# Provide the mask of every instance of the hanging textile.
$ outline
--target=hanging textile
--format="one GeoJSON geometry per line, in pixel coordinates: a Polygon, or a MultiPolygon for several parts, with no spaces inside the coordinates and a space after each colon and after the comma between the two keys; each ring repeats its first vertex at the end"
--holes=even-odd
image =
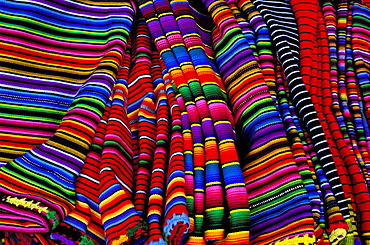
{"type": "Polygon", "coordinates": [[[202,245],[314,245],[370,245],[370,152],[369,48],[370,2],[366,0],[311,1],[291,0],[148,0],[102,1],[80,0],[0,0],[0,245],[104,244],[113,245],[202,245]]]}

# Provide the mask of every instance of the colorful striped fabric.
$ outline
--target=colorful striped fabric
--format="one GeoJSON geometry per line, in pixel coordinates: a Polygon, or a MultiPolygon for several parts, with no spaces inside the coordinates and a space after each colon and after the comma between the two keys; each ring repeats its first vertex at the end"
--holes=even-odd
{"type": "Polygon", "coordinates": [[[1,3],[2,39],[2,85],[1,90],[2,98],[1,123],[4,127],[1,150],[2,162],[6,163],[0,170],[1,181],[0,224],[1,230],[16,232],[35,233],[47,232],[57,227],[76,206],[76,182],[106,106],[116,79],[121,59],[125,49],[133,18],[134,10],[130,4],[107,3],[102,5],[82,3],[28,1],[22,2],[10,1],[1,3]]]}
{"type": "Polygon", "coordinates": [[[74,0],[0,0],[0,245],[130,245],[206,245],[370,245],[370,89],[370,0],[201,0],[146,0],[112,1],[74,0]]]}
{"type": "Polygon", "coordinates": [[[328,214],[330,227],[328,229],[330,242],[337,241],[343,239],[346,233],[347,225],[342,218],[349,220],[350,216],[341,183],[339,180],[337,170],[334,164],[333,157],[328,146],[323,130],[311,99],[302,80],[299,68],[299,51],[298,30],[291,7],[287,1],[274,1],[275,8],[267,2],[261,2],[256,0],[257,8],[268,21],[268,25],[272,30],[272,38],[277,48],[277,53],[282,63],[283,68],[288,81],[288,85],[292,98],[294,104],[298,113],[310,135],[323,171],[328,182],[333,193],[331,197],[327,189],[323,191],[329,206],[333,207],[337,204],[341,212],[333,208],[328,210],[328,214]],[[340,228],[342,232],[335,231],[340,228]]]}
{"type": "MultiPolygon", "coordinates": [[[[166,1],[139,1],[140,7],[156,42],[157,47],[163,58],[164,63],[183,98],[194,135],[194,144],[195,205],[200,207],[195,209],[195,219],[194,236],[190,237],[189,243],[201,244],[204,214],[203,208],[204,196],[204,173],[209,164],[215,165],[214,169],[219,168],[219,162],[223,170],[226,192],[226,199],[230,206],[229,208],[233,211],[230,215],[230,232],[223,243],[243,243],[248,241],[249,232],[246,228],[249,214],[247,195],[234,144],[234,133],[232,129],[231,116],[221,95],[218,85],[219,81],[212,70],[201,44],[196,45],[201,40],[195,35],[191,36],[187,32],[191,27],[195,28],[190,18],[188,30],[181,25],[179,20],[175,20],[176,14],[171,12],[171,5],[166,1]],[[216,132],[219,142],[217,143],[213,130],[216,132]],[[202,136],[201,126],[203,128],[204,140],[202,136]],[[163,32],[170,33],[167,37],[163,32]],[[219,150],[220,158],[216,157],[219,150]],[[230,176],[231,171],[236,177],[230,176]],[[195,45],[190,51],[190,45],[195,45]],[[169,25],[164,25],[165,20],[169,25]],[[180,35],[190,37],[185,38],[180,35]]],[[[220,240],[224,238],[224,228],[212,230],[209,240],[220,240]]],[[[213,206],[217,203],[213,203],[208,210],[213,213],[207,217],[218,215],[223,215],[223,206],[213,206]]],[[[208,184],[217,193],[217,185],[221,184],[215,175],[208,184]]],[[[222,204],[222,195],[220,200],[216,201],[222,204]]]]}
{"type": "MultiPolygon", "coordinates": [[[[316,83],[310,83],[311,87],[310,92],[316,107],[321,122],[324,129],[336,163],[340,179],[344,189],[346,198],[350,202],[351,223],[348,223],[349,227],[348,233],[346,239],[349,244],[352,235],[357,243],[359,239],[357,233],[353,210],[359,212],[363,220],[362,224],[366,224],[366,212],[362,209],[367,207],[368,194],[366,192],[366,184],[358,165],[355,158],[351,147],[346,147],[345,138],[341,133],[340,127],[337,122],[332,111],[337,111],[336,115],[341,115],[337,105],[333,100],[336,96],[331,97],[329,69],[329,52],[327,39],[325,30],[322,23],[316,23],[316,26],[312,25],[312,21],[302,14],[298,21],[301,19],[301,26],[311,23],[311,27],[318,29],[310,34],[313,36],[311,42],[316,45],[317,52],[322,56],[315,56],[317,65],[317,71],[322,71],[322,76],[318,76],[316,83]],[[362,210],[358,210],[354,201],[355,198],[361,198],[364,202],[359,206],[362,210]],[[352,181],[347,177],[352,175],[355,181],[352,181]],[[335,146],[334,141],[339,147],[339,152],[335,146]],[[315,37],[315,32],[320,35],[321,36],[315,37]],[[319,95],[321,89],[322,89],[321,99],[319,95]],[[354,187],[352,192],[350,184],[354,187]],[[324,105],[320,105],[320,99],[324,105]],[[322,31],[319,34],[319,27],[322,31]],[[307,18],[305,22],[302,18],[307,18]],[[318,67],[323,64],[323,68],[318,67]]],[[[298,5],[298,3],[293,7],[298,15],[299,7],[303,9],[308,9],[304,4],[298,5]]],[[[332,73],[332,84],[335,84],[337,80],[335,73],[332,73]]],[[[313,61],[313,58],[311,63],[307,62],[303,66],[314,69],[311,65],[313,61]]],[[[305,32],[308,33],[306,27],[302,33],[302,39],[305,32]]],[[[307,55],[304,59],[310,59],[312,56],[307,55]]],[[[316,12],[322,16],[320,9],[316,12]]],[[[317,6],[319,3],[311,3],[317,6]]],[[[337,62],[334,58],[332,63],[337,62]]],[[[322,17],[317,21],[322,21],[322,17]]],[[[335,58],[335,54],[331,56],[335,58]]]]}
{"type": "Polygon", "coordinates": [[[210,1],[205,3],[217,25],[213,36],[218,37],[214,39],[217,63],[229,94],[235,116],[237,131],[240,135],[243,147],[242,153],[244,178],[249,195],[251,208],[251,243],[262,244],[267,244],[285,239],[281,244],[294,244],[294,237],[300,235],[305,245],[313,242],[313,221],[308,202],[307,194],[299,177],[298,171],[287,143],[286,135],[263,76],[256,60],[232,12],[225,1],[219,1],[212,3],[210,1]],[[223,51],[222,46],[228,46],[233,47],[223,51]],[[295,235],[290,235],[290,229],[295,229],[295,235]],[[222,21],[228,21],[228,25],[223,24],[222,21]],[[272,162],[278,163],[275,167],[272,162]]]}

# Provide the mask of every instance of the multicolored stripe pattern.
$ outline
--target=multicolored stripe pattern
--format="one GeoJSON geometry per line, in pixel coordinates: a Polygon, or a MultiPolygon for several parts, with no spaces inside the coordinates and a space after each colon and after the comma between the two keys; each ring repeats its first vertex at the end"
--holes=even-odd
{"type": "Polygon", "coordinates": [[[130,3],[107,3],[103,4],[78,2],[8,1],[1,3],[2,39],[2,83],[1,94],[3,99],[1,105],[7,108],[1,111],[1,120],[8,132],[1,149],[2,161],[7,164],[0,168],[1,190],[0,208],[2,212],[0,220],[0,229],[5,231],[34,233],[47,232],[57,227],[76,206],[76,182],[107,104],[118,73],[121,58],[125,50],[133,19],[134,9],[130,3]],[[28,139],[21,144],[21,138],[28,139]]]}
{"type": "Polygon", "coordinates": [[[349,245],[370,244],[370,155],[369,44],[370,2],[366,0],[311,1],[301,0],[132,0],[128,1],[56,0],[10,0],[0,2],[0,245],[106,244],[113,245],[145,244],[150,245],[210,244],[291,245],[349,245]]]}
{"type": "MultiPolygon", "coordinates": [[[[313,243],[313,221],[308,202],[307,194],[304,188],[287,142],[286,134],[263,75],[254,55],[233,14],[226,2],[222,1],[213,2],[205,1],[207,7],[217,25],[213,32],[217,64],[226,86],[235,117],[237,132],[240,136],[240,149],[243,162],[243,175],[247,187],[251,208],[251,235],[250,242],[254,244],[268,244],[274,242],[282,242],[282,244],[291,244],[293,236],[289,236],[290,229],[295,229],[295,234],[302,235],[302,240],[307,244],[313,243]],[[274,166],[271,162],[278,162],[279,164],[274,166]],[[275,188],[278,182],[281,188],[275,188]],[[289,209],[279,209],[283,206],[289,209]],[[230,48],[224,50],[225,46],[230,48]]],[[[252,5],[246,1],[241,4],[247,14],[247,4],[252,5]]]]}

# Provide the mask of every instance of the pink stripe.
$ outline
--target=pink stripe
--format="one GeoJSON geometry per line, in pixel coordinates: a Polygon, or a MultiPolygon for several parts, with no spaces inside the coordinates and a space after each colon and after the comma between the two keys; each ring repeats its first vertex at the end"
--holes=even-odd
{"type": "Polygon", "coordinates": [[[12,128],[4,126],[1,130],[3,132],[13,133],[22,134],[33,135],[37,136],[50,137],[54,135],[54,133],[41,131],[42,130],[28,129],[16,128],[12,128]]]}
{"type": "Polygon", "coordinates": [[[206,193],[207,197],[206,200],[207,206],[213,206],[214,204],[222,202],[223,198],[222,191],[222,187],[220,186],[208,186],[210,187],[206,187],[206,193]]]}
{"type": "Polygon", "coordinates": [[[59,125],[49,123],[41,122],[33,122],[25,121],[21,120],[13,119],[0,118],[0,124],[6,124],[11,125],[13,126],[18,125],[22,126],[29,125],[33,127],[47,128],[56,129],[57,129],[59,125]]]}
{"type": "Polygon", "coordinates": [[[195,204],[196,213],[203,213],[204,211],[204,195],[205,197],[204,193],[195,193],[194,196],[195,201],[196,205],[195,204]]]}
{"type": "MultiPolygon", "coordinates": [[[[242,207],[245,207],[248,203],[247,195],[245,187],[233,187],[226,190],[226,197],[229,205],[229,209],[234,209],[242,207]]],[[[248,195],[249,197],[249,192],[248,195]]]]}
{"type": "Polygon", "coordinates": [[[89,110],[80,108],[75,108],[70,111],[67,114],[63,119],[63,122],[67,120],[73,119],[81,122],[94,128],[98,126],[95,126],[100,119],[99,115],[89,110]],[[70,114],[73,113],[78,113],[78,115],[74,114],[70,114]],[[85,116],[80,116],[80,115],[84,115],[85,116]]]}

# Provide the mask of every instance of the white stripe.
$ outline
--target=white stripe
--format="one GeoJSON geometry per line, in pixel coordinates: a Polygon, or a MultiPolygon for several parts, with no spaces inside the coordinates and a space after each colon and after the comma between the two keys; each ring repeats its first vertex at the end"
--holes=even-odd
{"type": "Polygon", "coordinates": [[[312,131],[316,129],[321,128],[321,125],[317,125],[319,126],[316,126],[310,129],[310,131],[312,131]]]}
{"type": "Polygon", "coordinates": [[[311,139],[314,139],[321,136],[325,136],[325,134],[323,133],[319,133],[319,134],[312,136],[311,139]]]}
{"type": "Polygon", "coordinates": [[[318,119],[316,118],[312,119],[311,120],[307,122],[307,126],[311,123],[315,121],[318,121],[318,119]]]}
{"type": "Polygon", "coordinates": [[[311,106],[313,105],[309,104],[304,106],[298,111],[301,113],[302,113],[302,110],[306,109],[304,108],[313,107],[311,106]]]}
{"type": "MultiPolygon", "coordinates": [[[[70,174],[73,174],[77,176],[80,174],[78,172],[56,161],[52,161],[52,160],[41,155],[37,153],[33,150],[31,150],[34,155],[41,159],[46,163],[44,164],[50,165],[54,165],[65,170],[70,174]]],[[[81,165],[83,162],[79,161],[81,165]]],[[[61,179],[64,181],[66,181],[67,180],[61,179]]],[[[65,176],[61,174],[64,178],[65,176]]],[[[57,174],[58,178],[60,178],[57,174]]]]}
{"type": "Polygon", "coordinates": [[[90,180],[91,181],[97,184],[101,183],[97,180],[95,179],[94,179],[89,176],[85,174],[81,173],[80,176],[90,180]]]}
{"type": "Polygon", "coordinates": [[[316,111],[312,111],[308,113],[303,116],[303,120],[306,120],[304,119],[308,116],[316,113],[316,111]]]}
{"type": "Polygon", "coordinates": [[[135,84],[139,79],[146,78],[151,78],[151,76],[149,75],[143,75],[139,76],[132,81],[132,83],[130,83],[128,87],[130,88],[131,87],[134,85],[135,85],[135,84]]]}
{"type": "MultiPolygon", "coordinates": [[[[294,99],[299,95],[303,93],[306,93],[306,91],[301,91],[297,93],[293,98],[294,99]]],[[[306,98],[305,97],[305,99],[306,99],[306,98]]]]}

